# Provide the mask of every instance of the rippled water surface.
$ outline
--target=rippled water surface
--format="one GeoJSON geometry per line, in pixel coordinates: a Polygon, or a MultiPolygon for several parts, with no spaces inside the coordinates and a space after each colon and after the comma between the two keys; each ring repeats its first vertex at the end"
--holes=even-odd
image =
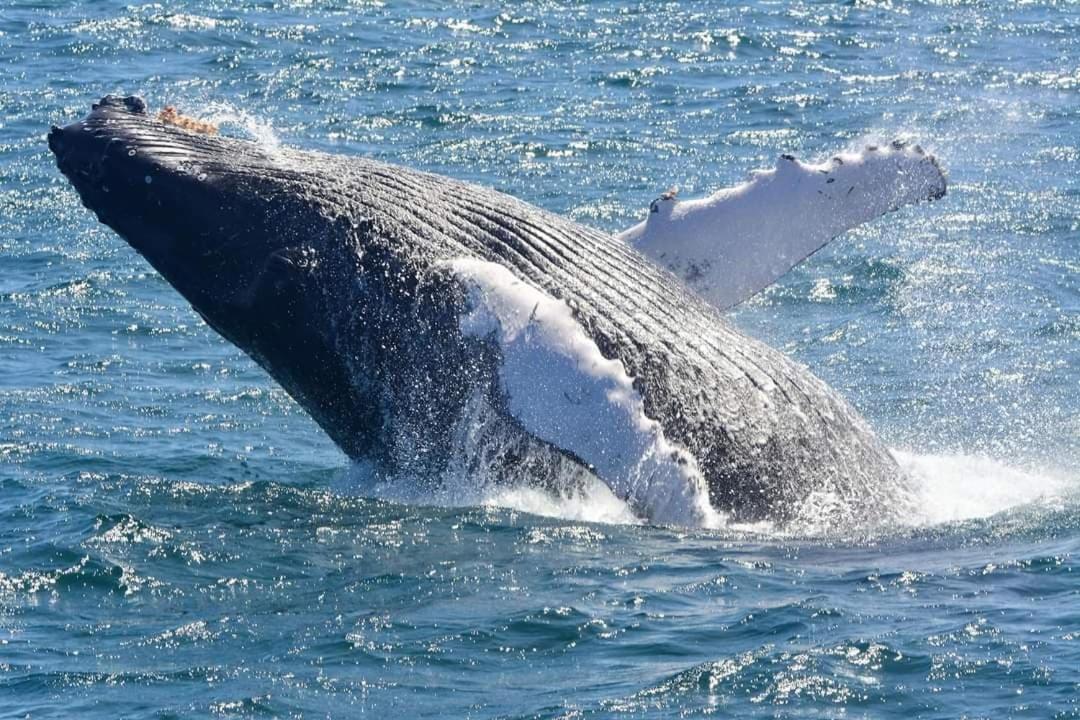
{"type": "Polygon", "coordinates": [[[675,717],[1080,717],[1080,131],[1080,8],[1068,2],[972,2],[520,3],[506,9],[469,4],[266,2],[0,2],[0,717],[675,717]],[[415,491],[408,502],[356,497],[345,457],[260,369],[213,333],[145,262],[87,212],[56,170],[43,139],[50,123],[75,120],[106,92],[142,93],[155,107],[170,103],[261,141],[376,157],[491,185],[588,224],[617,231],[639,220],[651,199],[674,184],[689,198],[738,181],[786,151],[810,158],[893,137],[915,138],[938,155],[950,171],[950,195],[933,205],[907,209],[846,235],[732,316],[742,328],[797,357],[853,401],[920,480],[925,502],[907,530],[853,537],[789,536],[768,530],[705,532],[643,526],[609,497],[559,503],[523,488],[469,501],[415,491]]]}

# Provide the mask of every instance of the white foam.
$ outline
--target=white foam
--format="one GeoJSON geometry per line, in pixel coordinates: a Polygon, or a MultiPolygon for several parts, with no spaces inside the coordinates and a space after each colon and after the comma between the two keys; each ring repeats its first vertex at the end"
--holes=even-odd
{"type": "Polygon", "coordinates": [[[626,502],[616,497],[608,487],[599,481],[588,482],[581,492],[568,496],[557,496],[536,488],[525,486],[515,486],[489,489],[482,499],[482,505],[509,508],[538,515],[573,521],[628,525],[644,523],[643,519],[635,515],[626,502]]]}
{"type": "Polygon", "coordinates": [[[935,525],[992,516],[1007,510],[1030,504],[1059,503],[1080,485],[1076,479],[1054,471],[1017,468],[984,456],[915,454],[894,449],[894,455],[904,470],[915,479],[919,497],[920,514],[910,519],[912,525],[935,525]]]}
{"type": "MultiPolygon", "coordinates": [[[[1057,472],[1017,468],[984,456],[919,454],[896,450],[892,452],[905,471],[915,479],[919,497],[917,514],[900,519],[912,527],[926,527],[989,517],[1025,506],[1059,506],[1080,489],[1080,478],[1057,472]]],[[[575,522],[636,525],[648,522],[596,478],[587,480],[579,490],[561,495],[527,485],[508,485],[484,481],[474,476],[449,476],[438,486],[401,477],[389,478],[375,477],[369,465],[356,462],[334,490],[348,494],[358,494],[397,502],[453,507],[497,507],[575,522]]],[[[837,528],[824,516],[844,511],[834,506],[837,499],[812,495],[791,526],[779,527],[770,522],[724,524],[726,530],[761,537],[811,536],[833,533],[837,528]]],[[[701,523],[679,523],[698,527],[701,523]]]]}
{"type": "Polygon", "coordinates": [[[626,502],[617,498],[605,484],[594,478],[585,479],[573,493],[557,494],[524,484],[503,484],[461,474],[447,475],[438,486],[405,477],[380,477],[367,462],[354,462],[347,473],[336,483],[334,490],[342,494],[363,496],[397,502],[445,507],[496,507],[572,521],[627,525],[642,524],[643,519],[634,514],[626,502]]]}

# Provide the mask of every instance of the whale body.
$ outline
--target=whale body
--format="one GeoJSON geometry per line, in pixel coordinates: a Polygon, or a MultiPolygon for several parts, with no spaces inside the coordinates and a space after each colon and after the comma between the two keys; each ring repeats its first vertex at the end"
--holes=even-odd
{"type": "Polygon", "coordinates": [[[909,482],[870,427],[842,398],[802,366],[733,327],[715,308],[624,242],[487,188],[362,158],[266,147],[239,139],[195,133],[151,118],[142,99],[109,96],[98,103],[84,120],[50,132],[49,147],[85,205],[147,259],[214,329],[245,351],[290,393],[346,453],[382,478],[404,475],[435,483],[452,471],[525,479],[556,486],[568,478],[597,476],[642,515],[655,522],[707,525],[723,520],[788,522],[809,505],[834,509],[838,522],[876,520],[905,511],[909,482]]]}

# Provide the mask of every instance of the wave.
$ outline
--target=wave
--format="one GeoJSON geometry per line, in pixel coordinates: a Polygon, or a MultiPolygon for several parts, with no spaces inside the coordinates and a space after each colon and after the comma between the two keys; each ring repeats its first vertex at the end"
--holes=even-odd
{"type": "MultiPolygon", "coordinates": [[[[894,448],[893,453],[902,468],[914,480],[917,512],[898,519],[902,527],[925,528],[991,517],[1027,506],[1062,507],[1080,487],[1080,478],[1059,470],[1017,467],[986,456],[957,454],[922,454],[894,448]]],[[[478,506],[495,507],[574,522],[626,525],[646,525],[646,520],[638,516],[602,482],[594,477],[563,493],[526,485],[509,485],[462,476],[451,478],[437,487],[406,479],[374,480],[368,467],[356,462],[334,490],[392,501],[448,507],[478,506]]],[[[830,512],[829,504],[818,498],[810,500],[793,526],[781,530],[768,523],[730,525],[720,529],[757,535],[819,535],[836,531],[835,525],[822,521],[821,514],[830,512]]]]}

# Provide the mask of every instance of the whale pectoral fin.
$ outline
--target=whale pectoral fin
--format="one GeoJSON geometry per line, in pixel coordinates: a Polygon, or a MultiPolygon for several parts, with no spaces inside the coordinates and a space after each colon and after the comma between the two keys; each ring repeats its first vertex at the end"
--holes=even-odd
{"type": "Polygon", "coordinates": [[[679,201],[666,194],[652,203],[647,219],[618,236],[657,263],[669,268],[716,307],[724,310],[753,296],[843,232],[909,204],[938,199],[946,193],[946,177],[935,157],[919,148],[898,141],[886,146],[867,146],[861,152],[843,153],[819,164],[805,164],[790,155],[783,155],[772,170],[756,171],[748,182],[699,200],[679,201]]]}
{"type": "Polygon", "coordinates": [[[469,308],[459,321],[463,335],[489,340],[497,345],[499,383],[506,412],[529,434],[580,460],[638,513],[655,522],[716,526],[720,519],[709,503],[706,485],[691,454],[667,440],[660,424],[645,415],[643,402],[621,362],[605,358],[565,303],[518,279],[510,270],[499,264],[472,259],[460,259],[451,263],[451,270],[465,286],[469,308]]]}

